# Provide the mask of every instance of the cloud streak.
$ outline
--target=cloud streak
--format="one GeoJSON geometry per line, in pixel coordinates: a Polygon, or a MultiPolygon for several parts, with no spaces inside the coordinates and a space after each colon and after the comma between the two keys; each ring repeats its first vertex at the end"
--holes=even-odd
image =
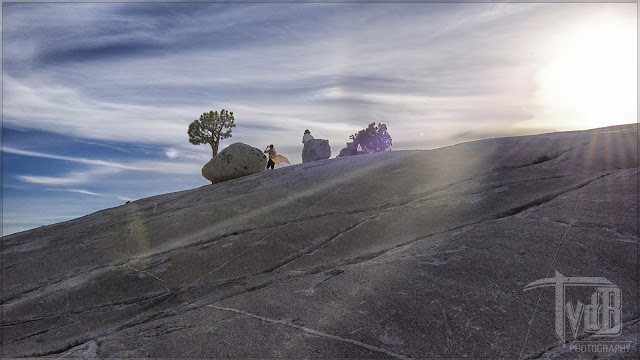
{"type": "Polygon", "coordinates": [[[75,157],[44,153],[35,151],[22,150],[13,148],[8,146],[3,146],[2,152],[12,154],[34,157],[67,161],[84,164],[109,167],[117,169],[136,170],[143,170],[138,168],[118,163],[112,162],[96,159],[90,159],[75,157]]]}
{"type": "MultiPolygon", "coordinates": [[[[3,152],[31,157],[35,157],[73,162],[83,164],[91,165],[96,168],[101,169],[99,173],[116,172],[123,170],[164,173],[179,173],[177,174],[191,173],[196,169],[202,166],[195,162],[174,161],[176,162],[153,160],[138,160],[132,161],[126,164],[101,160],[67,156],[15,149],[10,147],[3,147],[3,152]]],[[[76,174],[66,178],[60,178],[61,183],[72,183],[79,182],[83,179],[87,180],[87,177],[76,174]]],[[[23,179],[32,179],[35,184],[38,180],[38,177],[24,176],[23,179]]],[[[167,156],[173,159],[178,158],[178,152],[172,153],[173,157],[167,156]]],[[[49,179],[55,183],[55,178],[44,177],[44,179],[49,179]]]]}
{"type": "Polygon", "coordinates": [[[31,176],[21,175],[17,176],[21,181],[34,184],[53,185],[69,185],[83,183],[87,182],[89,179],[87,175],[82,173],[72,173],[67,176],[63,177],[37,176],[31,176]]]}
{"type": "Polygon", "coordinates": [[[95,196],[103,197],[107,195],[105,195],[100,193],[93,192],[88,190],[80,189],[57,189],[49,188],[45,190],[54,191],[64,191],[68,192],[81,194],[95,196]]]}

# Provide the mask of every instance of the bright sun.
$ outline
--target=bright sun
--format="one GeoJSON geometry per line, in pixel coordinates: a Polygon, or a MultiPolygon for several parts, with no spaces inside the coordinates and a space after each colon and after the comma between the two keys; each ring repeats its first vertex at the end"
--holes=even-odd
{"type": "Polygon", "coordinates": [[[589,128],[635,122],[637,117],[637,47],[636,24],[628,24],[610,21],[579,26],[557,37],[551,45],[549,61],[537,75],[538,91],[536,95],[536,103],[545,109],[544,113],[550,114],[568,128],[589,128]]]}

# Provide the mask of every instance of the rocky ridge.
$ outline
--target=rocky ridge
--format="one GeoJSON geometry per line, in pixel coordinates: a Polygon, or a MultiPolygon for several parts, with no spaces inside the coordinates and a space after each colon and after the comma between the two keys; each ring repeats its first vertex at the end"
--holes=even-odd
{"type": "MultiPolygon", "coordinates": [[[[2,237],[2,357],[270,357],[525,358],[579,356],[561,349],[554,335],[554,294],[552,288],[523,292],[525,285],[558,271],[567,276],[605,277],[622,289],[623,334],[617,339],[631,343],[633,350],[623,356],[637,356],[638,312],[638,189],[637,124],[592,130],[484,140],[428,151],[396,151],[320,161],[264,172],[188,191],[154,196],[73,220],[2,237]]],[[[582,330],[576,340],[593,339],[582,330]]],[[[597,353],[603,357],[621,354],[597,353]]]]}

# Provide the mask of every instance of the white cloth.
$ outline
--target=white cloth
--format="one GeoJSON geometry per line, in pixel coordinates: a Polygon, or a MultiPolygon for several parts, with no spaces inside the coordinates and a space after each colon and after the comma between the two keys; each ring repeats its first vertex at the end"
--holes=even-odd
{"type": "Polygon", "coordinates": [[[304,143],[309,140],[314,139],[314,137],[310,134],[304,134],[303,139],[302,137],[302,142],[304,143]]]}

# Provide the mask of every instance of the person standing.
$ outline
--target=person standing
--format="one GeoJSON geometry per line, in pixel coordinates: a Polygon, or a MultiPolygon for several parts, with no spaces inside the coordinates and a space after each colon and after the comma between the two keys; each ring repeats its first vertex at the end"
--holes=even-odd
{"type": "Polygon", "coordinates": [[[302,141],[303,144],[310,140],[314,139],[315,138],[311,135],[310,130],[306,129],[303,136],[302,141]]]}
{"type": "Polygon", "coordinates": [[[267,166],[267,169],[272,168],[270,169],[274,169],[275,165],[274,159],[276,159],[277,155],[277,153],[275,149],[273,144],[270,144],[264,151],[264,153],[268,154],[268,158],[269,158],[267,166]]]}

